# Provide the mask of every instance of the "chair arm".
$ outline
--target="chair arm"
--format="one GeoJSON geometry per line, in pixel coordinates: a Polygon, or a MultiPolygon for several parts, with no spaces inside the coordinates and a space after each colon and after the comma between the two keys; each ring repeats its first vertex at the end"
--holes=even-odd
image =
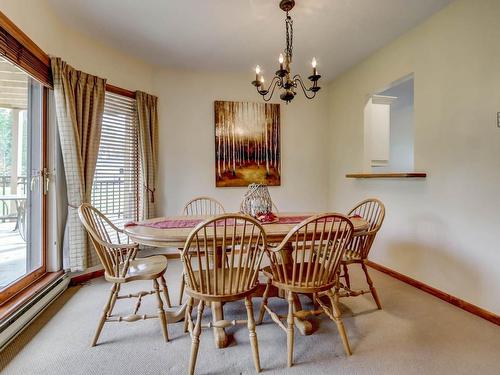
{"type": "Polygon", "coordinates": [[[366,236],[373,235],[377,233],[379,229],[371,229],[373,230],[368,230],[356,233],[353,233],[353,238],[356,237],[366,236]]]}
{"type": "Polygon", "coordinates": [[[282,244],[277,244],[279,245],[267,245],[267,249],[271,252],[277,252],[281,251],[281,247],[279,246],[282,244]]]}
{"type": "Polygon", "coordinates": [[[137,249],[140,245],[136,243],[122,244],[110,243],[102,240],[99,238],[92,236],[94,241],[98,243],[102,246],[112,249],[118,249],[116,250],[125,249],[137,249]]]}

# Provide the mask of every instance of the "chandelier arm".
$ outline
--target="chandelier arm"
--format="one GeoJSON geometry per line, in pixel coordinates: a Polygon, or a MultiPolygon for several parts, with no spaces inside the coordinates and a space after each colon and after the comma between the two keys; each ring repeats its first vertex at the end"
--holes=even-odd
{"type": "Polygon", "coordinates": [[[264,94],[263,94],[257,89],[259,93],[262,97],[264,101],[268,102],[272,97],[277,86],[281,87],[280,80],[281,82],[281,78],[274,76],[269,86],[268,90],[264,90],[264,91],[268,91],[264,94]],[[268,93],[269,95],[266,100],[266,96],[268,93]]]}
{"type": "Polygon", "coordinates": [[[294,83],[296,84],[297,82],[299,83],[302,90],[307,99],[312,99],[315,97],[316,93],[316,92],[306,88],[304,84],[300,75],[296,74],[293,78],[294,83]],[[312,95],[310,96],[309,97],[308,92],[312,92],[312,95]]]}

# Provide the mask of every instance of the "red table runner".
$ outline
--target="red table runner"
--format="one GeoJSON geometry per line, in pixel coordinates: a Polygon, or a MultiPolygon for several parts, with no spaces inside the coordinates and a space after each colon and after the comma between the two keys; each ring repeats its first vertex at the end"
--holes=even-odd
{"type": "MultiPolygon", "coordinates": [[[[159,229],[166,229],[189,228],[193,228],[197,225],[207,219],[172,219],[170,220],[163,220],[151,222],[131,222],[126,224],[125,227],[134,226],[142,226],[154,228],[159,229]]],[[[304,216],[281,216],[277,222],[269,223],[262,223],[263,225],[270,224],[296,224],[301,222],[311,216],[309,214],[304,216]]],[[[224,221],[222,220],[216,223],[219,227],[224,225],[224,221]]]]}

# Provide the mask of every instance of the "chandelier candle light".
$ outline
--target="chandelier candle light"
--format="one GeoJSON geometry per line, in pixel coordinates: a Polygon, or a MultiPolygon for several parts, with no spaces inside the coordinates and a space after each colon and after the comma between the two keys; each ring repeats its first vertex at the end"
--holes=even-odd
{"type": "Polygon", "coordinates": [[[292,77],[290,66],[292,62],[293,48],[293,22],[288,12],[295,6],[295,0],[281,0],[279,5],[282,10],[286,12],[285,26],[286,30],[286,47],[283,54],[279,54],[279,67],[274,76],[267,89],[265,88],[263,75],[261,75],[261,69],[259,65],[255,68],[256,77],[252,83],[256,88],[258,93],[263,97],[264,101],[269,101],[272,97],[277,86],[281,91],[280,98],[288,104],[293,100],[296,94],[296,90],[299,85],[307,99],[313,99],[320,88],[317,83],[321,77],[318,73],[317,68],[317,63],[315,58],[312,59],[312,75],[308,77],[312,85],[307,89],[300,75],[297,74],[292,77]]]}

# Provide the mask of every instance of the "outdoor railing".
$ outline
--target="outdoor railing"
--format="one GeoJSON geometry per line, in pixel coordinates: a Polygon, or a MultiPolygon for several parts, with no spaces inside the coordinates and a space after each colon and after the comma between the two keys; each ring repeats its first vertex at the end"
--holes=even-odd
{"type": "MultiPolygon", "coordinates": [[[[116,178],[102,179],[95,180],[93,184],[92,200],[92,204],[101,211],[112,218],[120,220],[126,218],[127,214],[131,212],[136,204],[136,195],[128,191],[131,188],[121,176],[116,178]]],[[[15,205],[12,205],[10,201],[6,200],[2,201],[2,196],[6,196],[14,194],[11,190],[11,176],[0,175],[0,220],[3,222],[16,220],[17,216],[15,209],[15,205]]],[[[21,176],[17,178],[17,190],[16,195],[21,195],[26,196],[27,190],[27,177],[21,176]]]]}
{"type": "Polygon", "coordinates": [[[134,219],[131,213],[135,212],[137,193],[130,190],[131,188],[130,182],[127,182],[125,178],[121,177],[114,178],[103,178],[95,179],[93,183],[92,194],[92,205],[94,206],[107,216],[113,222],[117,225],[121,225],[125,219],[125,221],[134,219]]]}
{"type": "Polygon", "coordinates": [[[15,194],[18,195],[26,195],[27,187],[27,176],[21,176],[17,177],[17,192],[13,193],[11,190],[11,176],[5,175],[0,175],[0,219],[4,223],[7,219],[16,220],[17,218],[17,212],[14,212],[15,208],[15,205],[11,205],[9,201],[2,201],[1,198],[2,196],[15,194]]]}

